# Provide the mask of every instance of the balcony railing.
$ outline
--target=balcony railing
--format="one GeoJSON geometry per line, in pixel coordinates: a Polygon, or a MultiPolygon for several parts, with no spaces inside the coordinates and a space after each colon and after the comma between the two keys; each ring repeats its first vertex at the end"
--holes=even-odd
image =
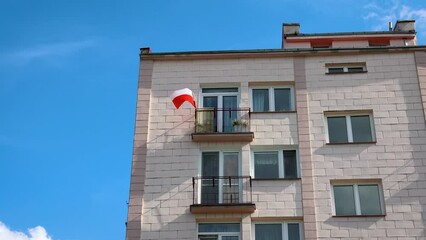
{"type": "Polygon", "coordinates": [[[252,181],[250,176],[214,176],[210,177],[193,177],[193,203],[191,206],[191,213],[207,213],[211,212],[218,213],[226,213],[243,212],[250,213],[255,210],[255,206],[252,202],[252,181]]]}
{"type": "Polygon", "coordinates": [[[195,115],[195,131],[192,135],[193,141],[252,141],[254,136],[253,132],[250,132],[250,108],[224,108],[220,109],[216,108],[197,108],[195,115]]]}

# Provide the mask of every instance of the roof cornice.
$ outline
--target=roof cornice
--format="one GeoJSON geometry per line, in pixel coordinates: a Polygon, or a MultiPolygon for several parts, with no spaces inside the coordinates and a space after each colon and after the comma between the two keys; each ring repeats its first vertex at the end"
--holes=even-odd
{"type": "Polygon", "coordinates": [[[155,60],[159,61],[176,60],[188,60],[211,59],[224,59],[247,58],[263,58],[268,57],[272,58],[279,57],[290,57],[320,55],[318,56],[327,55],[343,55],[347,54],[354,55],[358,54],[381,53],[394,53],[403,52],[426,51],[426,45],[416,46],[374,47],[352,48],[327,48],[323,49],[315,48],[279,49],[264,49],[242,50],[230,50],[208,51],[198,51],[176,52],[169,52],[147,53],[141,49],[140,60],[155,60]]]}

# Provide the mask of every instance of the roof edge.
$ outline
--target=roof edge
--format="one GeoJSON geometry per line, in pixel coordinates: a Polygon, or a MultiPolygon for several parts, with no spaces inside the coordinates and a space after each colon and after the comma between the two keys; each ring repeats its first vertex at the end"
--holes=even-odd
{"type": "Polygon", "coordinates": [[[414,46],[373,47],[353,48],[330,48],[326,49],[314,48],[278,49],[259,49],[237,50],[228,50],[206,51],[193,51],[171,52],[141,53],[139,58],[146,60],[160,60],[189,59],[230,58],[261,57],[267,57],[276,56],[274,57],[299,55],[316,54],[345,53],[357,53],[380,52],[391,52],[414,51],[420,51],[418,50],[426,51],[426,45],[414,46]]]}

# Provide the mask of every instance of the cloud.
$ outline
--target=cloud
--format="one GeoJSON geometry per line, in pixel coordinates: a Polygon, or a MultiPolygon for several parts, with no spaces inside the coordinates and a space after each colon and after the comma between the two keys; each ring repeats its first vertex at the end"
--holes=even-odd
{"type": "Polygon", "coordinates": [[[364,20],[369,20],[367,19],[378,17],[377,13],[372,12],[371,11],[368,15],[364,16],[363,17],[364,20]]]}
{"type": "Polygon", "coordinates": [[[418,22],[422,24],[425,24],[426,22],[426,9],[413,9],[410,7],[404,5],[401,10],[399,14],[399,17],[402,19],[414,19],[418,22]]]}
{"type": "Polygon", "coordinates": [[[82,50],[88,48],[95,46],[96,42],[93,40],[83,40],[81,41],[65,42],[49,44],[41,45],[34,46],[27,49],[19,50],[10,53],[4,56],[3,59],[9,62],[22,63],[27,63],[38,60],[49,59],[55,57],[61,57],[70,55],[82,50]]]}
{"type": "Polygon", "coordinates": [[[394,0],[392,1],[383,1],[381,6],[377,1],[371,2],[363,7],[368,11],[367,15],[361,17],[366,21],[368,21],[371,26],[372,30],[378,31],[381,30],[387,30],[388,22],[394,22],[399,19],[412,19],[416,20],[416,25],[418,32],[421,32],[424,36],[426,33],[426,8],[415,8],[406,4],[404,4],[399,0],[394,0]]]}
{"type": "Polygon", "coordinates": [[[3,240],[52,240],[52,238],[48,235],[46,231],[43,227],[39,226],[33,228],[29,228],[28,231],[29,236],[25,233],[17,231],[14,231],[7,227],[4,223],[0,222],[0,239],[3,240]]]}

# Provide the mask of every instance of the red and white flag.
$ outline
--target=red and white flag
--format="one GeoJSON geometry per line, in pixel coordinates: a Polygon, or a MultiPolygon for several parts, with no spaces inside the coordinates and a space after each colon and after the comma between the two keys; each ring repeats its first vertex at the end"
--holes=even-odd
{"type": "Polygon", "coordinates": [[[190,89],[186,88],[179,90],[173,92],[170,97],[176,108],[179,109],[182,104],[187,101],[187,102],[191,103],[196,109],[196,104],[193,97],[192,92],[190,89]]]}

